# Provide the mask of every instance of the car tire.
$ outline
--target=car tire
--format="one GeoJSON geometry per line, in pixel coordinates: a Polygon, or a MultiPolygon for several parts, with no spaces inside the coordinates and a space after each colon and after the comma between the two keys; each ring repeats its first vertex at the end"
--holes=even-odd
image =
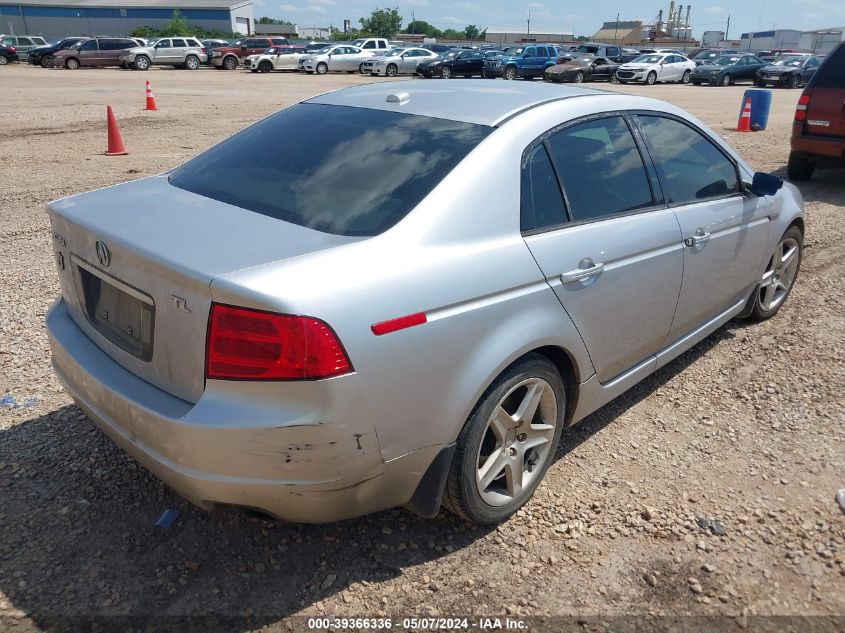
{"type": "Polygon", "coordinates": [[[395,77],[398,73],[398,67],[394,64],[390,64],[386,67],[385,72],[385,76],[390,77],[395,77]]]}
{"type": "Polygon", "coordinates": [[[513,66],[508,66],[503,70],[502,75],[503,79],[508,80],[512,80],[516,79],[517,75],[517,69],[513,66]]]}
{"type": "Polygon", "coordinates": [[[649,85],[653,85],[656,83],[657,79],[657,75],[654,71],[650,71],[645,79],[645,83],[649,85]]]}
{"type": "Polygon", "coordinates": [[[150,66],[150,60],[146,56],[140,55],[135,58],[133,65],[133,69],[141,71],[147,71],[150,66]]]}
{"type": "Polygon", "coordinates": [[[800,153],[794,152],[790,152],[787,168],[787,175],[790,180],[800,182],[805,181],[809,181],[812,177],[815,170],[815,166],[813,162],[800,153]]]}
{"type": "Polygon", "coordinates": [[[699,80],[692,80],[691,83],[696,86],[700,86],[702,82],[699,80]]]}
{"type": "Polygon", "coordinates": [[[4,56],[0,55],[0,65],[7,65],[8,63],[8,59],[4,56]]]}
{"type": "Polygon", "coordinates": [[[440,71],[440,77],[443,79],[450,79],[452,76],[451,69],[448,67],[443,67],[440,71]]]}
{"type": "Polygon", "coordinates": [[[760,284],[754,295],[754,306],[748,318],[754,320],[765,320],[775,315],[779,310],[790,294],[800,269],[803,247],[803,234],[797,226],[791,226],[780,239],[767,265],[760,284]]]}
{"type": "Polygon", "coordinates": [[[223,59],[222,66],[225,70],[231,71],[236,70],[238,66],[238,61],[236,57],[232,56],[229,56],[223,59]]]}
{"type": "Polygon", "coordinates": [[[322,62],[318,63],[315,70],[318,75],[323,75],[327,73],[328,71],[328,67],[326,63],[325,62],[322,62]]]}
{"type": "Polygon", "coordinates": [[[686,70],[683,74],[680,83],[685,84],[689,84],[690,82],[691,71],[690,70],[686,70]]]}
{"type": "Polygon", "coordinates": [[[184,67],[188,70],[196,70],[199,68],[200,64],[199,58],[194,55],[188,55],[185,60],[184,67]]]}
{"type": "Polygon", "coordinates": [[[459,434],[443,497],[443,505],[454,514],[477,524],[494,524],[504,521],[530,499],[554,458],[565,421],[566,399],[563,381],[555,365],[544,356],[532,353],[513,363],[486,390],[459,434]],[[525,415],[517,417],[520,411],[525,411],[525,415]]]}
{"type": "Polygon", "coordinates": [[[722,87],[727,87],[731,85],[731,75],[726,73],[721,79],[719,83],[722,87]]]}
{"type": "Polygon", "coordinates": [[[71,70],[75,70],[80,67],[80,63],[78,59],[70,57],[65,62],[65,68],[71,70]]]}
{"type": "Polygon", "coordinates": [[[619,78],[617,77],[615,73],[610,77],[610,83],[615,84],[619,84],[620,82],[619,78]]]}
{"type": "Polygon", "coordinates": [[[585,77],[583,72],[580,71],[575,74],[573,79],[575,83],[583,83],[585,77]]]}
{"type": "Polygon", "coordinates": [[[787,82],[788,88],[792,89],[796,89],[800,87],[801,82],[800,75],[796,74],[790,77],[787,82]]]}
{"type": "Polygon", "coordinates": [[[257,70],[262,73],[270,73],[273,69],[273,63],[267,60],[263,60],[259,65],[257,70]]]}
{"type": "Polygon", "coordinates": [[[756,80],[755,81],[755,86],[759,88],[765,88],[767,84],[763,81],[758,79],[756,80]]]}
{"type": "Polygon", "coordinates": [[[52,68],[54,61],[54,56],[48,55],[41,58],[39,63],[42,68],[52,68]]]}

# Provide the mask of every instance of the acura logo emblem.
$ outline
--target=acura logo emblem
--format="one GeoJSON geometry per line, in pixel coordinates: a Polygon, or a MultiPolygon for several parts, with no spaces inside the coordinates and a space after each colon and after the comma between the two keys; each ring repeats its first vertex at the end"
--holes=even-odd
{"type": "Polygon", "coordinates": [[[110,262],[110,252],[108,248],[104,242],[97,240],[95,246],[97,259],[99,263],[102,267],[108,267],[110,262]]]}

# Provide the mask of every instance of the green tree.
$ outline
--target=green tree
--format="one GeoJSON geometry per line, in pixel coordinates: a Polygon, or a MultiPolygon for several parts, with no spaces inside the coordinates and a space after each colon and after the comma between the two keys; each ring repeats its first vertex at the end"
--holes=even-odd
{"type": "Polygon", "coordinates": [[[582,35],[576,38],[577,41],[589,41],[589,37],[582,35]]]}
{"type": "Polygon", "coordinates": [[[359,30],[351,28],[349,32],[345,33],[341,30],[335,27],[331,27],[330,32],[330,40],[335,41],[350,41],[358,38],[361,34],[359,30]]]}
{"type": "Polygon", "coordinates": [[[360,18],[361,30],[364,33],[375,36],[389,38],[400,32],[403,19],[397,8],[387,9],[375,9],[369,18],[360,18]]]}
{"type": "Polygon", "coordinates": [[[159,33],[158,29],[148,26],[140,26],[132,29],[129,33],[129,37],[140,38],[150,38],[157,37],[159,33]]]}
{"type": "Polygon", "coordinates": [[[475,25],[467,25],[464,30],[464,34],[466,38],[471,40],[475,40],[479,39],[481,32],[479,28],[475,25]]]}
{"type": "Polygon", "coordinates": [[[189,25],[187,21],[182,15],[180,9],[174,9],[171,19],[166,26],[159,31],[159,35],[164,37],[175,36],[190,36],[195,35],[196,31],[189,25]]]}
{"type": "Polygon", "coordinates": [[[417,20],[410,22],[404,31],[407,34],[420,34],[429,37],[439,37],[442,33],[440,30],[424,20],[417,20]]]}
{"type": "Polygon", "coordinates": [[[452,39],[459,40],[465,38],[465,33],[462,31],[458,31],[455,29],[450,28],[442,31],[442,37],[448,39],[452,39]]]}
{"type": "Polygon", "coordinates": [[[266,16],[262,16],[257,19],[256,23],[261,24],[284,24],[287,22],[284,20],[278,19],[266,16]]]}

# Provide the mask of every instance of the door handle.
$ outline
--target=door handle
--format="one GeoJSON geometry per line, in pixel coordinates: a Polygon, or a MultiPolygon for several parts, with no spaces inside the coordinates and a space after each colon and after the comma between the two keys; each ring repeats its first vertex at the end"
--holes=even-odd
{"type": "Polygon", "coordinates": [[[561,274],[561,280],[564,284],[582,281],[600,274],[604,269],[604,263],[595,264],[591,258],[583,258],[579,264],[579,268],[565,273],[561,274]]]}
{"type": "Polygon", "coordinates": [[[710,232],[706,232],[699,228],[694,235],[688,238],[684,242],[684,244],[689,247],[695,247],[700,246],[706,244],[710,240],[711,234],[710,232]]]}

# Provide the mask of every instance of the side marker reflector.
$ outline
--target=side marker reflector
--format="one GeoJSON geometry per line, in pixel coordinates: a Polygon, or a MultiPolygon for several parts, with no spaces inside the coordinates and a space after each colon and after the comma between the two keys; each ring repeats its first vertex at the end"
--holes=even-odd
{"type": "Polygon", "coordinates": [[[375,324],[371,326],[371,330],[375,335],[379,336],[426,323],[427,319],[425,313],[420,312],[375,324]]]}

